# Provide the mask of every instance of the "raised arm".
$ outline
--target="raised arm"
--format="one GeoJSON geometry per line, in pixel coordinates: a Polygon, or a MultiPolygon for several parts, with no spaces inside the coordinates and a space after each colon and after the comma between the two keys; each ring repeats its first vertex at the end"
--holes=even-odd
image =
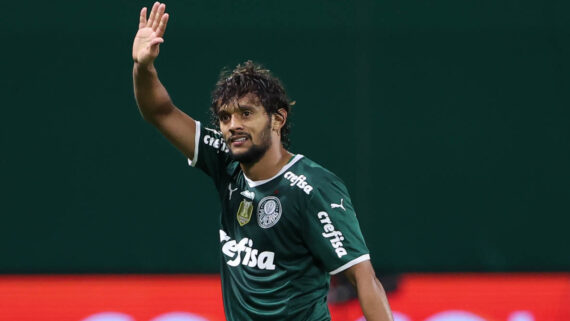
{"type": "Polygon", "coordinates": [[[367,260],[351,267],[345,271],[345,274],[357,291],[358,298],[365,318],[369,321],[393,321],[393,317],[391,311],[385,292],[380,282],[376,277],[371,263],[367,260]]]}
{"type": "Polygon", "coordinates": [[[154,61],[158,57],[160,44],[164,42],[163,36],[168,22],[169,16],[165,11],[166,4],[155,2],[147,19],[147,7],[141,9],[139,20],[139,28],[134,40],[132,53],[134,62],[133,73],[134,93],[138,106],[143,118],[158,128],[165,137],[189,158],[194,158],[194,152],[196,123],[193,119],[175,106],[165,88],[159,80],[157,72],[154,66],[154,61]]]}

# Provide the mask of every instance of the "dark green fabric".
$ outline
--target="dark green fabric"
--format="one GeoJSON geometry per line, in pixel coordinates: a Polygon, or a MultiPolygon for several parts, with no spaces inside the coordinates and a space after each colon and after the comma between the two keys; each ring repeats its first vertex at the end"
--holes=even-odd
{"type": "Polygon", "coordinates": [[[329,283],[329,272],[338,273],[368,258],[368,253],[347,191],[343,183],[333,174],[302,155],[297,155],[270,180],[256,182],[248,181],[237,162],[230,160],[226,145],[218,143],[222,136],[197,124],[200,129],[198,140],[199,146],[191,163],[206,173],[214,180],[222,204],[220,234],[221,271],[225,310],[228,320],[323,320],[330,319],[326,302],[329,283]],[[332,207],[331,202],[340,207],[332,207]]]}

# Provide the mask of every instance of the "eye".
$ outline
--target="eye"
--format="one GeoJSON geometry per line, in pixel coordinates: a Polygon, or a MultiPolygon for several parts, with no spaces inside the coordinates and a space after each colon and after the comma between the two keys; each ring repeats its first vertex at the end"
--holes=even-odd
{"type": "Polygon", "coordinates": [[[221,114],[219,114],[218,117],[221,122],[227,122],[229,119],[229,115],[225,113],[221,114]]]}
{"type": "Polygon", "coordinates": [[[246,110],[242,112],[242,116],[247,117],[249,117],[251,115],[251,111],[247,110],[246,110]]]}

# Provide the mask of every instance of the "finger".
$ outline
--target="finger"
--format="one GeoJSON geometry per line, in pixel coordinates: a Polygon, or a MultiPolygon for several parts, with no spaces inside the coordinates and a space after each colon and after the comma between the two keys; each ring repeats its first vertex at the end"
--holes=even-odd
{"type": "Polygon", "coordinates": [[[162,37],[164,35],[167,24],[168,23],[169,15],[168,13],[165,13],[162,17],[158,26],[157,31],[156,29],[156,34],[158,37],[162,37]]]}
{"type": "Polygon", "coordinates": [[[146,27],[150,27],[153,25],[159,5],[159,2],[155,2],[151,10],[148,20],[146,24],[146,27]]]}
{"type": "Polygon", "coordinates": [[[163,3],[159,5],[158,9],[157,14],[153,23],[152,28],[154,30],[155,30],[159,27],[158,26],[162,19],[163,15],[165,11],[165,6],[167,6],[163,3]]]}
{"type": "Polygon", "coordinates": [[[146,18],[147,8],[145,7],[143,7],[140,13],[139,22],[139,29],[144,28],[146,24],[146,18]]]}

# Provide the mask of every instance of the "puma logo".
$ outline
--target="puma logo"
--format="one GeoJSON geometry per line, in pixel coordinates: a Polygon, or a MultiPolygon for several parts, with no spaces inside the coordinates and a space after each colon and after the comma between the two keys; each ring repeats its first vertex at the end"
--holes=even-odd
{"type": "Polygon", "coordinates": [[[343,200],[342,198],[340,204],[331,203],[331,208],[342,208],[345,212],[346,210],[343,205],[343,200]]]}
{"type": "Polygon", "coordinates": [[[237,188],[233,189],[231,187],[231,183],[228,184],[229,196],[229,200],[231,200],[232,194],[233,192],[237,190],[237,188]]]}

